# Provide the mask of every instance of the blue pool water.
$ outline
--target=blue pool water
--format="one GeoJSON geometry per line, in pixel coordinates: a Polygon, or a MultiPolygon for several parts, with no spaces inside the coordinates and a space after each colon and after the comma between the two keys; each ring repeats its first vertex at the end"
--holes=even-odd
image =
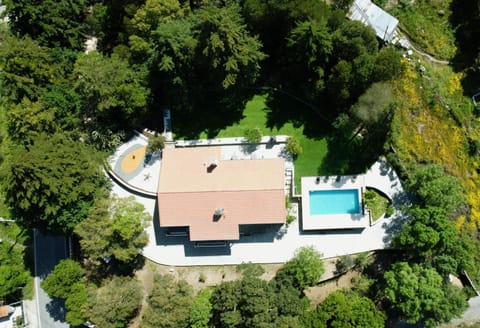
{"type": "Polygon", "coordinates": [[[339,189],[335,190],[327,190],[311,191],[309,192],[310,210],[310,215],[329,214],[353,214],[360,213],[359,197],[359,193],[357,189],[339,189]]]}

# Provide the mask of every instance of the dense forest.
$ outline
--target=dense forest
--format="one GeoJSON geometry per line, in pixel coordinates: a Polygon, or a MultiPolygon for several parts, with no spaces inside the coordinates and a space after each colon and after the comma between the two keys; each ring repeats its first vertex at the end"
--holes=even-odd
{"type": "Polygon", "coordinates": [[[480,285],[480,105],[472,104],[471,97],[480,90],[480,0],[445,0],[440,10],[427,0],[401,1],[390,10],[402,19],[401,27],[415,45],[434,57],[446,60],[446,64],[406,57],[402,48],[380,42],[373,29],[345,17],[352,0],[321,1],[317,0],[187,0],[3,0],[8,23],[0,26],[0,217],[14,218],[17,224],[1,226],[2,238],[16,241],[0,243],[0,299],[11,301],[20,298],[20,288],[30,283],[27,248],[19,248],[18,241],[28,246],[32,229],[74,237],[77,248],[74,258],[62,261],[41,285],[50,296],[65,299],[68,323],[77,327],[89,320],[99,327],[126,327],[133,318],[140,318],[141,327],[379,327],[400,320],[432,327],[462,314],[474,290],[452,286],[448,279],[449,274],[461,277],[467,274],[480,285]],[[265,95],[273,125],[292,123],[313,138],[323,138],[343,152],[325,160],[336,164],[341,173],[360,173],[383,154],[400,175],[411,198],[401,227],[394,232],[390,249],[371,255],[363,254],[345,257],[336,265],[362,273],[352,288],[334,292],[313,308],[304,290],[317,284],[325,268],[320,256],[313,248],[303,248],[268,281],[260,279],[263,267],[253,264],[238,265],[243,278],[206,288],[196,294],[187,282],[156,274],[149,294],[145,296],[135,273],[144,263],[140,253],[149,240],[143,228],[152,220],[143,207],[132,198],[115,198],[109,194],[110,184],[103,171],[104,159],[139,126],[162,131],[162,110],[169,108],[175,120],[175,138],[215,137],[221,129],[240,120],[247,101],[260,94],[265,95]],[[418,12],[433,13],[432,20],[445,19],[451,42],[443,44],[427,32],[418,34],[415,18],[418,12]],[[98,40],[95,51],[85,51],[86,40],[98,40]]]}

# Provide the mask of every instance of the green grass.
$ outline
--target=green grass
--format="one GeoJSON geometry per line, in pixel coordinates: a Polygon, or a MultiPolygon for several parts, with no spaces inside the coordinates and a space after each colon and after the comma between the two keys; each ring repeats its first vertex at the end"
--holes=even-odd
{"type": "MultiPolygon", "coordinates": [[[[268,108],[266,104],[267,95],[256,95],[247,104],[243,113],[243,119],[238,122],[219,131],[216,137],[243,137],[246,129],[259,128],[264,136],[271,135],[286,135],[295,137],[300,141],[303,151],[294,161],[295,169],[295,184],[297,189],[297,193],[300,192],[300,178],[303,176],[315,176],[321,173],[319,169],[327,153],[327,142],[325,138],[317,139],[310,138],[304,135],[303,130],[303,126],[296,127],[291,123],[286,123],[279,128],[271,128],[267,127],[267,116],[268,108]]],[[[206,133],[202,133],[199,138],[207,138],[206,133]]]]}
{"type": "Polygon", "coordinates": [[[384,196],[380,194],[374,190],[370,189],[365,192],[363,197],[366,204],[368,208],[372,214],[372,220],[375,221],[377,220],[385,213],[389,203],[389,200],[384,196]]]}

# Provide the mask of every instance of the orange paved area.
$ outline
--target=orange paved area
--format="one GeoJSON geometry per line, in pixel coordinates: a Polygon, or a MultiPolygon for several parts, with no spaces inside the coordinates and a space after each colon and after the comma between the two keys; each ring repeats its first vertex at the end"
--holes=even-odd
{"type": "Polygon", "coordinates": [[[131,173],[135,171],[142,163],[143,162],[146,151],[147,146],[143,146],[138,148],[131,152],[126,155],[125,156],[121,162],[121,166],[120,164],[121,170],[125,173],[131,173]]]}

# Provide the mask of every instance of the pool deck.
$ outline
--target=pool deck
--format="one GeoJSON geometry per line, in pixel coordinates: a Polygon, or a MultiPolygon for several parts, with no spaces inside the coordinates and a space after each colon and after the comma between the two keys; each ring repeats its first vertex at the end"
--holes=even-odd
{"type": "Polygon", "coordinates": [[[361,212],[353,214],[310,214],[310,199],[309,194],[311,191],[324,190],[353,189],[358,190],[360,202],[361,200],[361,194],[365,188],[365,175],[352,175],[350,176],[333,176],[301,177],[302,194],[302,228],[305,230],[320,230],[343,229],[363,229],[370,225],[369,215],[362,212],[362,205],[359,204],[361,212]]]}

